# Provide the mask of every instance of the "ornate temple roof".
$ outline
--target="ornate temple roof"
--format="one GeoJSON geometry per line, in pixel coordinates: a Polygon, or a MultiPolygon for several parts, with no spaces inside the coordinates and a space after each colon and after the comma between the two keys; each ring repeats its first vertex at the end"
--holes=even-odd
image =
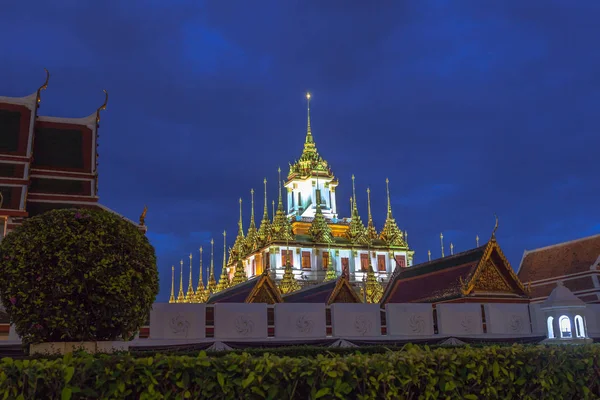
{"type": "Polygon", "coordinates": [[[438,302],[452,300],[457,298],[507,296],[523,298],[528,298],[528,293],[515,274],[496,241],[494,236],[490,241],[482,246],[450,256],[434,260],[411,267],[396,269],[387,287],[383,297],[381,303],[432,302],[438,302]]]}
{"type": "Polygon", "coordinates": [[[207,302],[208,304],[223,303],[262,303],[273,304],[283,302],[279,291],[268,274],[263,274],[236,285],[210,296],[207,302]]]}
{"type": "Polygon", "coordinates": [[[343,275],[334,280],[329,280],[316,285],[309,286],[305,288],[283,296],[283,301],[287,303],[323,303],[327,304],[340,303],[362,303],[362,300],[352,286],[350,285],[346,276],[343,275]]]}

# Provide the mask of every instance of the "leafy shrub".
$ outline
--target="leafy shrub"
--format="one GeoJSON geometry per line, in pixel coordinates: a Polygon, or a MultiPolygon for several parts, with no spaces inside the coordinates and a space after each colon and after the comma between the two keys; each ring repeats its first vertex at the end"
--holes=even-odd
{"type": "Polygon", "coordinates": [[[49,360],[40,359],[20,361],[5,358],[0,361],[0,394],[7,398],[64,398],[172,399],[189,398],[232,399],[334,399],[415,399],[419,398],[482,399],[514,398],[523,399],[587,399],[600,397],[600,349],[597,345],[553,347],[533,346],[440,348],[436,349],[407,345],[404,351],[370,355],[354,354],[343,357],[277,357],[267,353],[260,357],[254,357],[246,353],[213,358],[201,353],[196,357],[157,355],[153,357],[134,357],[128,354],[91,356],[84,354],[49,360]]]}
{"type": "Polygon", "coordinates": [[[155,253],[147,238],[134,225],[113,213],[101,210],[89,210],[63,209],[48,212],[27,220],[0,243],[0,298],[18,333],[25,343],[60,341],[81,341],[114,340],[122,337],[128,339],[145,321],[158,291],[158,276],[155,253]]]}

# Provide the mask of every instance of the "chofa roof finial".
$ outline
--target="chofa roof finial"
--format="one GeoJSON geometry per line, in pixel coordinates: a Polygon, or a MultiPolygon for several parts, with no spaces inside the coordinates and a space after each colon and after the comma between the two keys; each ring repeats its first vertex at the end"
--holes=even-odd
{"type": "Polygon", "coordinates": [[[107,105],[108,99],[108,94],[106,90],[102,90],[105,94],[105,100],[103,104],[97,109],[96,114],[96,123],[99,123],[100,119],[100,111],[101,111],[105,110],[107,105]]]}
{"type": "Polygon", "coordinates": [[[46,73],[46,79],[44,83],[38,88],[36,96],[36,104],[39,104],[41,100],[41,96],[40,93],[42,90],[46,90],[49,82],[50,75],[49,71],[45,68],[44,69],[46,73]]]}

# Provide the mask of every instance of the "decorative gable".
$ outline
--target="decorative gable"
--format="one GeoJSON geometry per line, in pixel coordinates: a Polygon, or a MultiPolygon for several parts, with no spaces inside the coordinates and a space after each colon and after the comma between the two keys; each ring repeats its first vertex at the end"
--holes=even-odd
{"type": "Polygon", "coordinates": [[[261,303],[272,304],[283,303],[280,292],[271,279],[267,274],[263,274],[254,287],[248,296],[245,302],[248,303],[261,303]]]}
{"type": "Polygon", "coordinates": [[[338,279],[338,281],[327,302],[329,305],[335,303],[362,303],[362,301],[355,290],[351,287],[346,278],[343,276],[338,279]]]}
{"type": "Polygon", "coordinates": [[[488,260],[482,267],[473,283],[473,291],[494,292],[506,292],[511,293],[513,290],[500,273],[492,261],[488,260]]]}

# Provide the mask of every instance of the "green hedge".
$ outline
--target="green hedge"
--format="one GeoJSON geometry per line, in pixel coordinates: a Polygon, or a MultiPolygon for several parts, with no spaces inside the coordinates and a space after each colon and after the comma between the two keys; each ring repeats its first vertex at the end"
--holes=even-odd
{"type": "Polygon", "coordinates": [[[595,345],[554,347],[516,345],[511,347],[455,348],[436,348],[407,346],[404,351],[365,355],[355,354],[342,357],[277,357],[267,353],[258,358],[247,354],[231,354],[216,358],[201,353],[196,357],[159,355],[145,358],[125,354],[109,356],[68,355],[61,359],[45,360],[41,359],[17,361],[5,358],[0,361],[0,397],[9,398],[44,398],[79,399],[96,398],[159,399],[200,398],[221,399],[390,399],[485,399],[508,398],[531,399],[584,399],[600,397],[600,347],[595,345]]]}

